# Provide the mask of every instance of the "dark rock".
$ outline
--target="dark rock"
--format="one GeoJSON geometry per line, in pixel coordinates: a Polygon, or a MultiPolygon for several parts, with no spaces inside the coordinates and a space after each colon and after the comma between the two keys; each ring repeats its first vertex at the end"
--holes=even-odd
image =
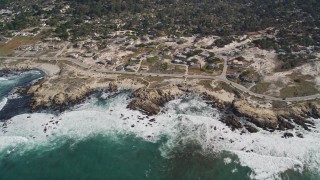
{"type": "Polygon", "coordinates": [[[307,124],[305,124],[309,121],[307,121],[303,118],[300,116],[294,116],[293,119],[293,121],[297,124],[301,126],[306,130],[310,131],[310,130],[307,124]]]}
{"type": "Polygon", "coordinates": [[[170,93],[166,93],[163,91],[158,89],[156,90],[152,90],[141,88],[140,88],[131,95],[132,98],[134,98],[127,107],[128,108],[134,110],[140,110],[148,114],[149,115],[155,115],[159,113],[161,109],[159,108],[162,106],[167,102],[173,99],[173,96],[170,95],[170,93]]]}
{"type": "Polygon", "coordinates": [[[160,107],[157,105],[148,100],[140,100],[136,99],[132,101],[131,101],[129,105],[126,107],[133,110],[141,110],[145,112],[149,115],[155,115],[159,113],[160,111],[160,107]]]}
{"type": "Polygon", "coordinates": [[[156,121],[154,117],[153,119],[150,119],[149,122],[155,122],[156,121]]]}
{"type": "Polygon", "coordinates": [[[290,138],[295,136],[291,133],[287,132],[285,132],[283,136],[285,138],[290,138]]]}
{"type": "Polygon", "coordinates": [[[235,129],[239,129],[243,127],[241,123],[236,119],[235,118],[234,116],[230,116],[226,118],[225,122],[227,126],[232,127],[230,128],[234,131],[235,129]]]}
{"type": "Polygon", "coordinates": [[[295,126],[289,122],[287,121],[282,117],[278,117],[278,119],[277,117],[279,125],[278,128],[280,130],[293,129],[295,126]]]}
{"type": "Polygon", "coordinates": [[[258,132],[258,129],[256,128],[251,125],[247,124],[246,126],[245,124],[245,128],[251,133],[255,133],[258,132]]]}
{"type": "Polygon", "coordinates": [[[296,136],[300,138],[304,138],[303,134],[301,133],[297,133],[296,136]]]}
{"type": "Polygon", "coordinates": [[[114,83],[109,83],[108,91],[115,92],[119,89],[118,88],[114,83]]]}

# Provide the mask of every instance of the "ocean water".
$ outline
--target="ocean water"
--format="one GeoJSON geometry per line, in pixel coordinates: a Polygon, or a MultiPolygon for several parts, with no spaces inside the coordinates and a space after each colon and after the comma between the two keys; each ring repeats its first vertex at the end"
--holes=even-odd
{"type": "MultiPolygon", "coordinates": [[[[299,127],[292,131],[293,135],[298,132],[304,134],[304,138],[295,137],[286,139],[282,138],[283,132],[269,132],[261,130],[255,134],[232,131],[219,121],[220,117],[219,111],[209,106],[197,96],[183,98],[174,100],[166,104],[161,113],[157,116],[149,117],[137,111],[128,110],[126,106],[129,101],[130,92],[123,91],[116,94],[97,93],[90,99],[60,114],[52,114],[44,112],[33,113],[27,112],[18,113],[6,120],[2,120],[0,124],[0,179],[94,179],[213,179],[217,180],[268,179],[312,180],[320,179],[320,135],[319,131],[320,123],[316,119],[316,129],[308,132],[299,127]]],[[[10,100],[15,94],[11,92],[14,85],[1,95],[0,112],[0,117],[9,112],[4,111],[10,100]]],[[[14,79],[18,81],[24,74],[18,74],[14,79]]],[[[6,80],[0,80],[0,86],[3,87],[6,80]]],[[[32,78],[28,75],[30,82],[42,76],[32,78]]],[[[24,106],[21,111],[28,108],[24,106]]]]}
{"type": "Polygon", "coordinates": [[[30,103],[30,99],[31,98],[26,95],[20,96],[17,92],[17,88],[20,87],[27,87],[32,83],[45,75],[44,72],[36,70],[31,70],[33,71],[19,72],[5,73],[0,71],[0,121],[6,119],[8,119],[18,114],[30,112],[30,108],[28,108],[30,103]]]}

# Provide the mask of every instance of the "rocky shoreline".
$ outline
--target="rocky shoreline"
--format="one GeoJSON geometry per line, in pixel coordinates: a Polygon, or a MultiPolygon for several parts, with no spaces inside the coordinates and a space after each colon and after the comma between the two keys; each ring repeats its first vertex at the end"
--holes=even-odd
{"type": "MultiPolygon", "coordinates": [[[[122,89],[130,89],[134,92],[130,95],[131,101],[126,108],[141,111],[150,116],[159,114],[163,106],[168,102],[176,98],[181,97],[187,94],[200,96],[209,105],[219,110],[222,114],[221,120],[233,130],[238,129],[244,132],[256,133],[260,128],[269,131],[280,130],[285,131],[297,127],[301,127],[306,130],[310,130],[314,128],[314,123],[307,118],[320,118],[320,102],[316,100],[315,101],[294,103],[274,102],[270,102],[263,99],[253,99],[236,91],[230,87],[217,82],[203,82],[195,80],[186,82],[182,80],[167,81],[167,86],[159,88],[149,88],[147,84],[141,79],[132,77],[120,77],[116,75],[93,73],[89,73],[85,71],[71,66],[66,65],[60,68],[58,74],[49,74],[35,83],[27,90],[27,94],[32,97],[32,102],[31,106],[34,111],[41,109],[45,109],[50,107],[62,111],[69,107],[82,102],[90,95],[98,90],[110,92],[115,92],[122,89]]],[[[30,64],[20,64],[19,67],[5,68],[1,70],[22,70],[33,69],[40,66],[30,64]]],[[[291,137],[287,133],[285,137],[291,137]]],[[[163,83],[162,80],[159,84],[163,83]]]]}
{"type": "MultiPolygon", "coordinates": [[[[264,109],[249,107],[252,110],[247,110],[242,101],[236,100],[230,103],[217,100],[217,98],[206,93],[202,93],[201,96],[203,100],[207,102],[208,105],[218,109],[222,113],[222,117],[220,120],[223,122],[233,130],[242,130],[243,133],[247,132],[251,133],[255,133],[259,131],[259,128],[272,132],[276,130],[285,131],[299,127],[309,131],[314,128],[315,123],[308,118],[320,119],[320,107],[318,102],[308,102],[300,103],[291,108],[269,109],[264,109]]],[[[133,99],[127,107],[134,110],[140,110],[150,115],[156,115],[161,111],[161,107],[167,102],[182,95],[177,96],[173,96],[169,93],[164,92],[161,90],[152,90],[140,89],[131,94],[133,99]]],[[[290,133],[285,132],[283,137],[287,138],[292,137],[290,133]]],[[[297,133],[296,136],[302,138],[302,134],[297,133]]],[[[181,91],[186,94],[189,93],[196,95],[192,92],[187,92],[181,91]]]]}

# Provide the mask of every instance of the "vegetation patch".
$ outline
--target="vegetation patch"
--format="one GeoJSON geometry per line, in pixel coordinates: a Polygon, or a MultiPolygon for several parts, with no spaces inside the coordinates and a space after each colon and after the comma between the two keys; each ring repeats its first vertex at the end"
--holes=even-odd
{"type": "Polygon", "coordinates": [[[286,87],[280,90],[280,96],[283,97],[296,97],[312,95],[319,93],[318,89],[316,89],[312,83],[301,83],[301,85],[291,86],[286,87]]]}
{"type": "Polygon", "coordinates": [[[263,82],[256,84],[251,90],[256,93],[260,94],[264,94],[268,89],[271,84],[271,83],[266,82],[263,82]]]}
{"type": "Polygon", "coordinates": [[[155,56],[153,57],[151,57],[147,58],[147,62],[150,63],[154,63],[158,61],[159,61],[159,57],[155,56]]]}
{"type": "Polygon", "coordinates": [[[211,87],[212,80],[202,80],[198,82],[198,84],[209,90],[214,90],[212,86],[211,87]]]}

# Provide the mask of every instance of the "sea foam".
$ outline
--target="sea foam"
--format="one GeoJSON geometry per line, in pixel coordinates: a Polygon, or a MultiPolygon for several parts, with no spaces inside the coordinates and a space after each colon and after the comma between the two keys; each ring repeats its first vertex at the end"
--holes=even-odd
{"type": "MultiPolygon", "coordinates": [[[[306,132],[302,128],[290,131],[295,135],[295,130],[304,134],[304,138],[295,137],[287,139],[282,138],[283,132],[269,132],[261,130],[257,133],[252,134],[248,133],[241,134],[239,131],[232,131],[223,123],[219,121],[220,117],[220,113],[215,109],[210,107],[198,97],[192,97],[185,99],[177,99],[170,102],[164,107],[162,112],[158,116],[149,117],[137,111],[126,109],[128,94],[123,93],[107,100],[102,105],[94,99],[90,101],[78,106],[72,110],[63,113],[58,116],[43,113],[25,114],[16,116],[8,121],[5,129],[0,134],[0,150],[9,150],[17,147],[17,144],[25,144],[29,148],[40,145],[45,145],[58,146],[58,143],[52,144],[56,139],[67,138],[71,138],[79,141],[97,134],[116,137],[119,134],[130,134],[144,139],[147,141],[156,142],[165,136],[168,140],[161,146],[160,150],[163,157],[170,158],[174,155],[173,151],[177,147],[186,145],[190,142],[200,144],[203,153],[218,153],[223,151],[227,151],[237,155],[241,165],[250,167],[253,172],[249,175],[253,179],[275,179],[279,178],[279,174],[289,169],[300,171],[306,168],[320,172],[320,143],[320,135],[318,131],[306,132]]],[[[316,120],[317,128],[320,128],[319,124],[316,120]]],[[[231,163],[229,158],[227,163],[231,163]]]]}
{"type": "Polygon", "coordinates": [[[7,102],[7,98],[3,98],[0,102],[0,111],[3,109],[7,102]]]}
{"type": "Polygon", "coordinates": [[[8,79],[3,77],[0,77],[0,81],[8,81],[8,79]]]}

